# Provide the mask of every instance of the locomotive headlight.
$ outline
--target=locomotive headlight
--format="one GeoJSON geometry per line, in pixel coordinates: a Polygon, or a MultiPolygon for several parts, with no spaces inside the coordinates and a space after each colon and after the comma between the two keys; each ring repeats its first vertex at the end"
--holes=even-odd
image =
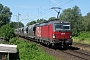
{"type": "Polygon", "coordinates": [[[70,38],[72,38],[72,35],[70,35],[70,38]]]}
{"type": "Polygon", "coordinates": [[[61,21],[61,23],[62,23],[62,22],[61,21]]]}
{"type": "Polygon", "coordinates": [[[55,34],[54,33],[52,37],[55,38],[55,34]]]}

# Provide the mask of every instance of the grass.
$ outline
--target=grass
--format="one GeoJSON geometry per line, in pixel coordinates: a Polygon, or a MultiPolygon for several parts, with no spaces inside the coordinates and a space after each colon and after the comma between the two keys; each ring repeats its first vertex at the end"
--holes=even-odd
{"type": "Polygon", "coordinates": [[[77,37],[73,37],[73,41],[78,43],[89,44],[90,44],[90,32],[81,32],[79,36],[77,37]]]}
{"type": "Polygon", "coordinates": [[[18,38],[14,38],[10,40],[10,44],[14,44],[18,46],[17,48],[19,52],[19,54],[20,60],[55,60],[55,58],[47,54],[39,47],[38,47],[36,43],[29,43],[28,41],[24,40],[19,40],[18,38]]]}

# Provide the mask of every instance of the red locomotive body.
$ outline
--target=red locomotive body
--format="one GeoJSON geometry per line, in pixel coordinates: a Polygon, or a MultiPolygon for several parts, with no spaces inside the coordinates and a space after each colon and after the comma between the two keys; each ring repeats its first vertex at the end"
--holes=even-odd
{"type": "Polygon", "coordinates": [[[70,23],[66,21],[56,20],[52,20],[54,21],[50,21],[42,23],[36,26],[35,36],[37,36],[34,38],[40,42],[45,43],[45,44],[54,46],[58,44],[61,46],[66,47],[73,44],[72,43],[71,33],[72,35],[70,23]]]}

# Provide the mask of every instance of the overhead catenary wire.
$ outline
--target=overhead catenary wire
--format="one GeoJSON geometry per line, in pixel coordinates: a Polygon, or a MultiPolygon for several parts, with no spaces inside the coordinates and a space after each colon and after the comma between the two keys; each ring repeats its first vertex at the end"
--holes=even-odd
{"type": "MultiPolygon", "coordinates": [[[[43,12],[40,12],[39,10],[38,14],[41,13],[41,15],[35,16],[35,17],[29,20],[34,20],[36,18],[45,15],[47,13],[50,12],[50,9],[52,6],[50,7],[47,10],[45,10],[43,12]]],[[[63,2],[63,0],[61,0],[59,3],[63,2]]],[[[53,6],[59,5],[58,4],[55,4],[53,6]]],[[[44,5],[39,8],[43,7],[44,5]]],[[[50,2],[50,1],[49,1],[50,2]]],[[[45,4],[46,5],[46,4],[45,4]]],[[[39,9],[40,10],[40,9],[39,9]]]]}
{"type": "MultiPolygon", "coordinates": [[[[46,11],[50,10],[51,6],[52,7],[51,5],[48,9],[43,11],[43,13],[48,12],[46,11]]],[[[60,3],[64,1],[62,0],[58,3],[60,4],[60,3]]],[[[53,6],[56,6],[59,4],[54,4],[53,6]]]]}
{"type": "Polygon", "coordinates": [[[69,1],[64,4],[60,5],[61,6],[65,5],[71,2],[72,1],[74,0],[71,0],[69,1]]]}
{"type": "MultiPolygon", "coordinates": [[[[38,13],[39,13],[39,9],[46,5],[47,3],[49,3],[50,1],[47,2],[38,8],[38,13]]],[[[28,14],[27,15],[26,14],[24,18],[22,18],[20,21],[22,21],[22,20],[27,20],[27,19],[25,19],[27,16],[29,16],[28,14]]],[[[37,16],[32,19],[36,18],[37,16]]],[[[29,20],[29,19],[28,19],[29,20]]]]}
{"type": "MultiPolygon", "coordinates": [[[[71,0],[67,2],[59,6],[61,6],[66,5],[68,3],[74,0],[71,0]]],[[[51,9],[50,8],[53,6],[50,7],[46,10],[42,12],[46,14],[47,11],[51,9]]],[[[63,0],[62,0],[57,4],[52,5],[55,6],[59,5],[62,1],[63,3],[63,0]]]]}
{"type": "Polygon", "coordinates": [[[47,2],[38,8],[41,8],[50,2],[49,0],[48,2],[47,2]]]}
{"type": "MultiPolygon", "coordinates": [[[[50,10],[51,6],[48,10],[44,11],[42,15],[41,16],[46,14],[52,10],[50,10]]],[[[72,1],[74,0],[69,0],[69,1],[59,6],[63,6],[71,2],[72,1]]],[[[64,1],[62,0],[58,3],[60,4],[60,2],[64,1]]],[[[59,4],[55,4],[54,6],[58,5],[59,4]]]]}
{"type": "Polygon", "coordinates": [[[26,20],[28,19],[24,19],[29,16],[27,12],[27,15],[19,21],[21,22],[22,20],[26,20]]]}
{"type": "MultiPolygon", "coordinates": [[[[44,12],[39,12],[43,14],[40,14],[42,15],[36,16],[29,20],[33,20],[46,14],[51,12],[51,8],[50,10],[51,6],[49,9],[42,11],[44,12]]],[[[74,0],[70,0],[65,3],[60,5],[61,6],[63,6],[71,2],[72,1],[74,0]]],[[[57,4],[52,5],[55,6],[59,5],[62,1],[63,3],[63,0],[62,0],[57,4]]],[[[41,7],[42,7],[42,6],[41,5],[41,7]]]]}

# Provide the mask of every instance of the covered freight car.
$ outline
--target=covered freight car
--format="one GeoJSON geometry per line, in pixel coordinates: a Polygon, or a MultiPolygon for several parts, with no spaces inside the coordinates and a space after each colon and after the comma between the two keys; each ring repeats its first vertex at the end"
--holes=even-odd
{"type": "Polygon", "coordinates": [[[28,36],[30,39],[34,39],[35,37],[35,33],[34,35],[35,31],[35,24],[31,25],[29,25],[28,28],[28,36]]]}
{"type": "Polygon", "coordinates": [[[26,26],[23,28],[24,32],[23,30],[24,36],[23,34],[24,38],[27,38],[28,36],[28,26],[26,26]]]}

